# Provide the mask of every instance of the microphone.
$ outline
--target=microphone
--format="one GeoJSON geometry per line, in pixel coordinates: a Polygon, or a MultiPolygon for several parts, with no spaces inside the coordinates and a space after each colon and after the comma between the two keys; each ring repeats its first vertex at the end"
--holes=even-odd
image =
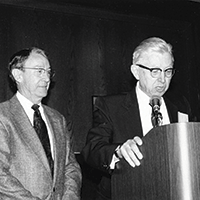
{"type": "Polygon", "coordinates": [[[152,96],[152,98],[150,100],[150,104],[154,113],[156,114],[157,113],[160,111],[161,101],[161,97],[159,96],[152,96]]]}
{"type": "Polygon", "coordinates": [[[151,100],[150,98],[150,103],[149,103],[152,108],[152,123],[154,127],[156,127],[162,125],[162,120],[163,118],[161,113],[160,112],[160,107],[162,102],[161,101],[161,97],[159,96],[152,96],[151,100]]]}

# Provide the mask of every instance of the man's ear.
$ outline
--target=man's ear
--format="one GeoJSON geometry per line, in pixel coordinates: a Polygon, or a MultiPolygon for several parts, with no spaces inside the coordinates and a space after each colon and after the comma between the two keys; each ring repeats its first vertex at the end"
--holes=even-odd
{"type": "Polygon", "coordinates": [[[139,80],[139,75],[138,66],[134,64],[132,65],[131,66],[131,71],[134,77],[138,80],[139,80]]]}
{"type": "Polygon", "coordinates": [[[16,68],[12,70],[12,75],[16,82],[21,82],[23,78],[22,75],[23,72],[21,71],[23,70],[17,69],[16,68]]]}

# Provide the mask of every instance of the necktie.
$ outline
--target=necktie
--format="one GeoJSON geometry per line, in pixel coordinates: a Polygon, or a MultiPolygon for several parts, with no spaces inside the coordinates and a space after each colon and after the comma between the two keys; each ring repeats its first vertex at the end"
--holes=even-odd
{"type": "Polygon", "coordinates": [[[35,104],[32,107],[33,111],[34,109],[33,124],[34,128],[41,142],[46,154],[50,167],[52,175],[53,177],[53,172],[54,164],[51,153],[50,143],[47,129],[46,125],[41,116],[41,114],[39,110],[39,105],[35,104]]]}
{"type": "Polygon", "coordinates": [[[160,111],[160,107],[161,103],[159,98],[153,98],[151,99],[149,104],[152,108],[151,120],[153,127],[161,126],[162,124],[162,119],[163,119],[162,115],[160,111]]]}
{"type": "Polygon", "coordinates": [[[153,127],[161,126],[162,124],[162,120],[163,118],[161,112],[157,111],[159,112],[155,112],[152,110],[151,120],[152,122],[153,127]]]}

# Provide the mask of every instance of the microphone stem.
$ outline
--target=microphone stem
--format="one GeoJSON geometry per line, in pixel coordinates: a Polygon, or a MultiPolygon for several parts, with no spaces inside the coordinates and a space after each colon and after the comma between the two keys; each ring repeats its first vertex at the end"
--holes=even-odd
{"type": "Polygon", "coordinates": [[[154,112],[154,115],[152,117],[152,121],[155,127],[163,125],[162,124],[162,120],[163,118],[160,112],[154,112]]]}

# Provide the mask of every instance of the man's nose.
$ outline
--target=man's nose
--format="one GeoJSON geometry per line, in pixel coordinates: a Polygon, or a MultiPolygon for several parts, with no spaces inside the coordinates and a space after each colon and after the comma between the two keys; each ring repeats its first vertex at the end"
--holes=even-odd
{"type": "Polygon", "coordinates": [[[163,70],[160,74],[160,77],[159,75],[158,80],[161,82],[165,82],[166,78],[165,80],[166,76],[164,71],[163,70]]]}
{"type": "Polygon", "coordinates": [[[50,81],[50,76],[48,72],[49,71],[44,71],[43,75],[42,73],[43,80],[44,78],[46,82],[47,80],[47,82],[50,81]]]}

